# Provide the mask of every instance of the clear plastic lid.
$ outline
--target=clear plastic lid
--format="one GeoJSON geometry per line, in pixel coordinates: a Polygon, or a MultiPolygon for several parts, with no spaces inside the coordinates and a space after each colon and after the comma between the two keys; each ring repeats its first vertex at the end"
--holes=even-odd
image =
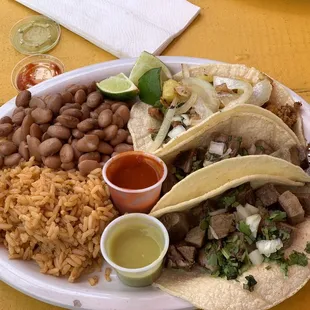
{"type": "Polygon", "coordinates": [[[50,55],[46,55],[41,54],[37,55],[32,55],[25,58],[18,62],[14,68],[11,77],[12,83],[15,88],[20,91],[27,89],[53,77],[63,73],[64,71],[64,66],[62,62],[57,58],[50,55]]]}
{"type": "Polygon", "coordinates": [[[34,54],[45,53],[55,47],[59,40],[61,31],[59,24],[48,18],[44,16],[40,15],[33,15],[35,16],[30,16],[17,22],[12,28],[10,38],[12,43],[16,50],[23,54],[29,55],[34,54]]]}

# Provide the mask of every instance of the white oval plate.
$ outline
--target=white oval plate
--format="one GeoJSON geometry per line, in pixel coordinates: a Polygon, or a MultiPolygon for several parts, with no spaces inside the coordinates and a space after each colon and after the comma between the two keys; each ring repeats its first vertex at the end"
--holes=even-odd
{"type": "MultiPolygon", "coordinates": [[[[58,278],[41,274],[37,265],[33,262],[27,262],[15,260],[9,260],[7,250],[2,246],[0,246],[0,279],[16,289],[32,297],[51,304],[71,309],[105,310],[109,309],[122,310],[129,309],[142,310],[146,309],[151,310],[164,310],[193,309],[192,305],[181,299],[169,295],[155,288],[151,287],[140,289],[135,289],[122,285],[115,274],[111,275],[112,281],[107,283],[104,279],[104,270],[100,273],[94,273],[100,276],[99,284],[93,287],[90,286],[87,280],[89,276],[85,276],[77,283],[68,283],[65,278],[58,278]]],[[[128,75],[136,59],[122,59],[89,66],[66,73],[31,88],[32,94],[40,96],[61,91],[68,85],[76,83],[85,84],[94,80],[101,80],[115,74],[122,72],[128,75]]],[[[173,73],[180,71],[180,64],[185,63],[191,65],[200,65],[206,63],[220,63],[218,62],[204,59],[185,57],[159,57],[163,62],[169,66],[173,73]]],[[[302,102],[302,109],[306,138],[310,142],[310,125],[305,122],[306,119],[310,120],[310,107],[303,99],[293,92],[290,91],[296,101],[302,102]]],[[[15,97],[0,108],[0,118],[6,115],[11,115],[14,108],[15,97]]]]}

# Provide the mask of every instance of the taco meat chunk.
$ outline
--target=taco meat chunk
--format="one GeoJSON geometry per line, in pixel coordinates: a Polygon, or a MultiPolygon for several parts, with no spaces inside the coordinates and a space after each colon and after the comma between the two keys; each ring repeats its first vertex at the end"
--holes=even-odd
{"type": "Polygon", "coordinates": [[[196,153],[196,152],[195,148],[194,150],[190,150],[185,152],[180,153],[176,158],[174,162],[175,167],[176,167],[183,170],[184,172],[184,173],[188,174],[192,172],[192,170],[193,160],[196,153]]]}
{"type": "Polygon", "coordinates": [[[196,249],[195,247],[186,245],[178,245],[180,246],[176,246],[176,247],[178,251],[184,258],[187,261],[193,265],[195,263],[196,249]]]}
{"type": "Polygon", "coordinates": [[[289,248],[292,244],[294,240],[294,238],[297,230],[298,229],[293,226],[287,223],[283,222],[278,222],[276,226],[277,226],[277,229],[283,233],[283,232],[289,236],[286,240],[283,240],[283,249],[285,249],[289,248]]]}
{"type": "Polygon", "coordinates": [[[285,192],[279,196],[279,202],[282,207],[285,211],[286,212],[289,219],[292,224],[295,225],[303,221],[304,221],[304,215],[305,213],[302,206],[299,201],[297,197],[289,191],[285,192]]]}
{"type": "Polygon", "coordinates": [[[199,227],[201,226],[197,226],[193,228],[186,234],[185,241],[191,245],[195,247],[200,248],[202,247],[205,239],[205,230],[203,230],[199,227]]]}
{"type": "Polygon", "coordinates": [[[300,110],[301,104],[300,102],[295,102],[293,106],[288,105],[280,106],[271,102],[269,102],[263,107],[265,108],[273,113],[283,120],[283,122],[287,124],[291,129],[296,122],[298,117],[298,115],[300,110]]]}
{"type": "MultiPolygon", "coordinates": [[[[234,222],[234,216],[233,214],[223,213],[225,214],[220,214],[212,216],[211,216],[208,234],[208,238],[211,239],[221,239],[227,236],[229,236],[228,235],[230,231],[231,233],[234,222]]],[[[234,228],[233,231],[235,230],[234,228]]]]}
{"type": "Polygon", "coordinates": [[[195,257],[195,247],[191,252],[191,249],[186,249],[186,251],[183,247],[183,252],[187,252],[186,253],[189,259],[188,261],[177,249],[175,245],[170,245],[168,250],[167,257],[167,267],[174,268],[179,268],[188,270],[192,267],[195,261],[191,259],[193,258],[191,257],[195,257]]]}
{"type": "Polygon", "coordinates": [[[168,171],[167,177],[163,183],[162,188],[162,195],[164,195],[170,191],[174,185],[178,183],[178,181],[176,177],[173,173],[169,172],[168,171]]]}
{"type": "Polygon", "coordinates": [[[253,205],[255,205],[255,200],[256,200],[254,191],[253,190],[249,184],[246,184],[242,190],[238,192],[236,200],[237,201],[242,205],[244,205],[247,203],[253,205]]]}
{"type": "Polygon", "coordinates": [[[303,207],[304,211],[305,211],[306,215],[310,215],[310,193],[294,193],[303,207]]]}
{"type": "Polygon", "coordinates": [[[269,207],[274,204],[277,203],[278,199],[279,195],[280,196],[278,192],[273,184],[265,184],[265,185],[258,189],[255,194],[256,194],[256,197],[259,198],[262,203],[264,207],[269,207]]]}
{"type": "Polygon", "coordinates": [[[299,166],[303,169],[305,170],[309,168],[308,155],[307,149],[304,147],[297,145],[293,146],[289,149],[289,151],[291,156],[291,160],[290,160],[292,164],[299,166]]]}
{"type": "Polygon", "coordinates": [[[184,239],[189,230],[189,225],[187,217],[185,213],[177,212],[173,212],[175,213],[169,213],[162,216],[160,220],[166,228],[168,232],[171,243],[179,242],[180,241],[184,239]]]}

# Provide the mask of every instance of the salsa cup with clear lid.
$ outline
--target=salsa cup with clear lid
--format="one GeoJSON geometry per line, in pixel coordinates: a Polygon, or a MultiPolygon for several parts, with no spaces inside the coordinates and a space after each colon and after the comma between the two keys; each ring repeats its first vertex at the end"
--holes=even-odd
{"type": "Polygon", "coordinates": [[[29,56],[23,59],[17,63],[12,72],[11,76],[11,80],[14,87],[19,91],[25,90],[42,82],[60,74],[64,72],[64,66],[62,62],[57,58],[50,55],[41,54],[29,56]]]}

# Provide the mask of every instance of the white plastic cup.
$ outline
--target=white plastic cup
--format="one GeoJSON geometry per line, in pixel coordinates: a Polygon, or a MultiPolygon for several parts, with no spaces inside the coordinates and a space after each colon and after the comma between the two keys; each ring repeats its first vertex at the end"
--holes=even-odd
{"type": "Polygon", "coordinates": [[[131,151],[127,152],[121,153],[113,157],[105,163],[102,173],[104,181],[106,182],[109,188],[110,194],[115,207],[119,210],[121,214],[128,213],[138,212],[145,213],[149,213],[160,197],[162,185],[167,176],[167,167],[165,163],[158,157],[148,153],[140,151],[131,151]],[[128,189],[119,187],[112,183],[107,176],[107,172],[110,166],[110,165],[127,156],[132,156],[134,155],[141,156],[152,159],[162,166],[162,175],[156,184],[146,188],[142,189],[128,189]]]}
{"type": "Polygon", "coordinates": [[[169,243],[169,235],[164,225],[156,218],[142,213],[134,213],[121,216],[111,222],[105,229],[101,237],[100,244],[101,252],[105,260],[116,272],[120,280],[126,285],[134,287],[142,287],[150,285],[160,276],[163,265],[163,261],[168,249],[169,243]],[[161,250],[159,257],[153,262],[151,264],[144,267],[131,269],[122,267],[113,262],[110,256],[109,250],[110,246],[109,242],[113,240],[112,236],[119,231],[131,226],[131,225],[145,225],[146,228],[151,226],[155,227],[158,233],[158,237],[160,242],[161,250]]]}

